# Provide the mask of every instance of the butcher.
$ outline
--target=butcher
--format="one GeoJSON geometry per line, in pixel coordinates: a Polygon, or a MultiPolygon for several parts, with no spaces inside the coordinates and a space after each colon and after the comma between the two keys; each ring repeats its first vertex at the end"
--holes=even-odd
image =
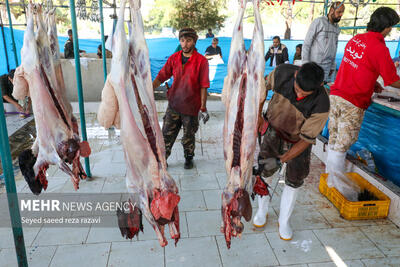
{"type": "Polygon", "coordinates": [[[168,105],[164,118],[162,130],[165,146],[166,159],[170,156],[172,147],[182,126],[183,132],[182,143],[184,150],[184,156],[185,158],[184,169],[193,169],[193,160],[195,148],[195,135],[199,126],[199,120],[203,120],[204,124],[208,121],[209,117],[206,106],[207,94],[207,89],[210,85],[208,60],[202,55],[198,53],[195,47],[198,37],[196,31],[190,28],[185,28],[179,31],[179,41],[182,49],[170,56],[165,64],[153,82],[153,89],[157,88],[165,81],[173,76],[173,82],[171,88],[167,91],[168,105]]]}
{"type": "MultiPolygon", "coordinates": [[[[309,174],[311,150],[311,145],[315,143],[316,138],[323,128],[327,120],[329,111],[329,98],[323,86],[324,78],[324,70],[314,62],[309,62],[300,67],[289,64],[281,64],[267,76],[266,90],[273,90],[274,94],[268,106],[267,112],[259,117],[259,129],[265,119],[268,126],[260,147],[259,162],[268,159],[278,158],[281,163],[287,163],[284,188],[281,196],[279,220],[279,235],[282,240],[291,240],[293,233],[289,223],[299,189],[303,184],[305,179],[309,174]]],[[[266,218],[270,197],[268,192],[262,196],[258,196],[259,207],[252,223],[257,227],[263,227],[266,223],[266,218]]],[[[262,176],[267,183],[271,183],[272,175],[279,169],[279,164],[264,164],[262,171],[262,176]]],[[[264,102],[259,105],[259,114],[261,114],[264,102]]]]}

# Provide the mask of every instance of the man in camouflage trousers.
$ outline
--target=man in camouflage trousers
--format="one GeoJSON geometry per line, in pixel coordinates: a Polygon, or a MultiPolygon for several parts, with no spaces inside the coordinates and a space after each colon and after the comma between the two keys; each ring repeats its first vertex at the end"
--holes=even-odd
{"type": "Polygon", "coordinates": [[[185,161],[184,168],[189,169],[193,168],[193,161],[195,146],[195,134],[198,130],[200,118],[205,124],[209,117],[206,107],[207,89],[210,85],[208,60],[196,51],[195,45],[198,37],[195,31],[190,28],[184,28],[179,33],[179,39],[182,49],[170,56],[165,64],[153,82],[153,89],[159,87],[161,83],[167,80],[173,76],[174,81],[171,87],[167,90],[168,106],[164,119],[162,130],[165,143],[166,157],[167,159],[171,153],[172,147],[182,126],[183,128],[183,134],[182,143],[184,150],[185,161]]]}
{"type": "Polygon", "coordinates": [[[399,23],[400,19],[396,11],[388,7],[380,7],[374,11],[367,26],[367,32],[355,36],[347,43],[342,61],[335,81],[330,90],[330,101],[331,105],[328,128],[330,133],[326,172],[329,173],[328,180],[328,186],[333,186],[347,197],[351,197],[354,190],[347,185],[349,179],[344,176],[346,155],[347,150],[357,141],[365,111],[371,103],[371,97],[374,92],[379,93],[384,89],[377,81],[378,76],[382,76],[385,86],[389,85],[393,87],[400,88],[400,77],[396,74],[396,69],[392,61],[389,50],[386,46],[384,38],[389,34],[393,26],[399,23]]]}
{"type": "Polygon", "coordinates": [[[184,148],[184,154],[185,158],[193,158],[194,154],[195,146],[195,135],[197,131],[199,126],[199,122],[197,116],[183,115],[173,109],[169,105],[166,111],[165,115],[163,119],[163,125],[162,130],[164,138],[166,149],[166,157],[168,158],[171,153],[171,149],[182,126],[184,132],[182,137],[181,142],[184,148]]]}

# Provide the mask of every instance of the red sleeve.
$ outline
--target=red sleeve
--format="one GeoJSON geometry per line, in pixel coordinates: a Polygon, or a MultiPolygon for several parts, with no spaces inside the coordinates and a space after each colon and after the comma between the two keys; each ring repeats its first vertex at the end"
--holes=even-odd
{"type": "Polygon", "coordinates": [[[174,55],[173,55],[171,56],[170,56],[165,64],[158,74],[156,78],[157,79],[162,83],[170,78],[173,74],[173,59],[174,55]]]}
{"type": "Polygon", "coordinates": [[[399,80],[400,78],[397,74],[397,72],[391,57],[390,56],[389,49],[385,46],[382,52],[383,53],[376,54],[377,56],[376,60],[379,73],[382,77],[384,82],[384,86],[387,86],[399,80]]]}
{"type": "Polygon", "coordinates": [[[210,87],[209,74],[209,66],[208,61],[205,57],[202,61],[200,68],[199,79],[201,89],[202,88],[208,88],[210,87]]]}

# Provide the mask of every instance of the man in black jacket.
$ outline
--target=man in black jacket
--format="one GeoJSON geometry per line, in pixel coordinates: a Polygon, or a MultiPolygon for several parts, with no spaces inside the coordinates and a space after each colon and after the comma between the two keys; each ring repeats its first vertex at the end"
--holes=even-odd
{"type": "Polygon", "coordinates": [[[270,58],[271,58],[270,62],[270,66],[276,67],[277,66],[284,63],[289,63],[288,54],[288,50],[286,46],[280,42],[280,38],[279,36],[275,36],[274,38],[273,36],[273,44],[269,49],[265,57],[265,61],[266,61],[270,58]]]}

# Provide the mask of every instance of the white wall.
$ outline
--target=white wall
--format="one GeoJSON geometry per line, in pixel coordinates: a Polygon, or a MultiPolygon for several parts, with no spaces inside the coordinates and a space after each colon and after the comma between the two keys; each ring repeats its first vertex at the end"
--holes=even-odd
{"type": "MultiPolygon", "coordinates": [[[[82,57],[81,60],[81,65],[82,83],[84,99],[85,102],[96,102],[101,101],[101,93],[104,85],[103,66],[103,59],[82,57]]],[[[67,93],[67,97],[70,102],[74,102],[78,101],[77,88],[76,76],[75,67],[75,63],[74,59],[61,59],[64,79],[67,93]]],[[[111,59],[107,59],[107,72],[109,73],[111,66],[111,59]]]]}

